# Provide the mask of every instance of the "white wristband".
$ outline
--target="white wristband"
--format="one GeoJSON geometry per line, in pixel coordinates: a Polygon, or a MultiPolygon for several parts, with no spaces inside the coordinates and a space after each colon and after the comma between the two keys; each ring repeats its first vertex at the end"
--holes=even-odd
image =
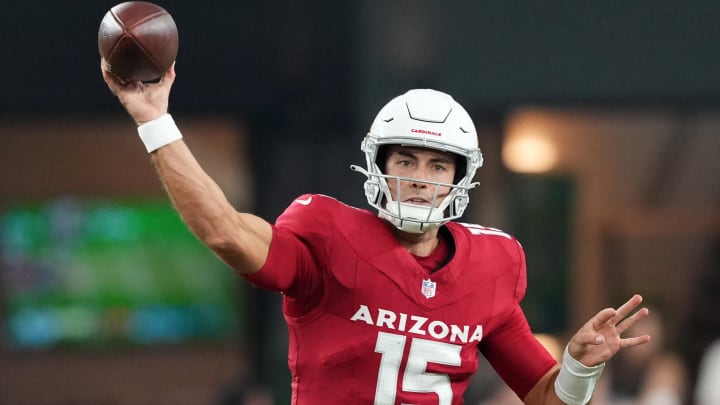
{"type": "Polygon", "coordinates": [[[177,127],[171,115],[167,113],[155,119],[138,126],[138,133],[148,152],[148,154],[166,145],[182,138],[182,134],[177,127]]]}
{"type": "Polygon", "coordinates": [[[554,385],[556,394],[560,400],[569,405],[584,405],[588,403],[592,396],[596,385],[604,368],[605,363],[590,367],[586,366],[575,359],[570,354],[566,345],[563,357],[561,368],[554,385]]]}

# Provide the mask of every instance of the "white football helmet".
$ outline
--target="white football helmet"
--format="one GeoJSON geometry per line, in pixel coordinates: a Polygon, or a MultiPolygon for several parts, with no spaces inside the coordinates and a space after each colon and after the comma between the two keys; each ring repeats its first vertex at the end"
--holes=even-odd
{"type": "Polygon", "coordinates": [[[477,186],[472,180],[477,169],[482,166],[483,159],[478,144],[476,129],[467,111],[448,94],[430,89],[414,89],[393,99],[382,108],[373,122],[369,132],[362,142],[361,149],[366,155],[367,170],[355,165],[350,167],[368,176],[364,185],[366,197],[370,205],[378,210],[381,217],[389,221],[402,231],[414,233],[422,233],[460,217],[469,203],[468,190],[477,186]],[[454,184],[449,184],[387,175],[383,173],[386,156],[382,147],[393,144],[428,148],[453,153],[459,156],[454,184]],[[400,194],[400,181],[414,181],[435,187],[434,196],[430,206],[405,203],[399,194],[393,201],[388,185],[388,180],[397,182],[397,189],[400,194]],[[439,187],[450,187],[451,191],[442,202],[437,202],[439,187]]]}

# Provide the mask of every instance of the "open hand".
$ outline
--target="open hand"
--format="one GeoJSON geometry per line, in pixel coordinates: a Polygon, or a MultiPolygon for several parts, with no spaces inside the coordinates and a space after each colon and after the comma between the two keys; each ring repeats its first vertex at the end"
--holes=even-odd
{"type": "Polygon", "coordinates": [[[646,335],[624,338],[620,336],[640,320],[648,315],[648,308],[643,308],[628,316],[642,301],[642,296],[635,295],[618,309],[610,308],[603,309],[584,325],[571,339],[568,346],[568,350],[571,356],[587,366],[594,366],[607,361],[611,358],[621,349],[646,343],[650,341],[651,337],[646,335]]]}

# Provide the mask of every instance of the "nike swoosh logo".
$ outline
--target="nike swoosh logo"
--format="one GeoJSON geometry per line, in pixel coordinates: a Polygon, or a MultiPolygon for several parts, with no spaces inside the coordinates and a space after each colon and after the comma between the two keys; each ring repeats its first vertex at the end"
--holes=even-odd
{"type": "Polygon", "coordinates": [[[313,197],[311,196],[305,199],[296,199],[295,202],[299,203],[299,204],[307,206],[308,205],[311,203],[313,197]]]}

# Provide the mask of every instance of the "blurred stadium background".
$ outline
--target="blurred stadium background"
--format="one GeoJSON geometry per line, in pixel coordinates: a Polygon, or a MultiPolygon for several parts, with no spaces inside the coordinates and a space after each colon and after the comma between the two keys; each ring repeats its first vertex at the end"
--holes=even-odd
{"type": "MultiPolygon", "coordinates": [[[[295,196],[307,192],[329,194],[363,208],[362,180],[347,167],[364,161],[358,146],[378,108],[393,96],[413,87],[431,87],[449,92],[468,109],[475,120],[486,161],[466,221],[501,228],[519,237],[527,251],[529,288],[524,306],[536,331],[566,336],[594,313],[638,291],[663,315],[667,345],[682,356],[693,380],[702,351],[720,335],[720,27],[720,4],[714,1],[564,2],[403,1],[230,2],[162,1],[179,26],[180,46],[171,110],[200,161],[237,206],[273,220],[295,196]]],[[[116,1],[48,2],[5,3],[0,18],[0,78],[0,396],[0,404],[230,404],[246,385],[268,383],[278,403],[288,403],[285,332],[277,296],[249,289],[187,234],[171,210],[131,122],[101,81],[96,36],[101,17],[116,1]]]]}

